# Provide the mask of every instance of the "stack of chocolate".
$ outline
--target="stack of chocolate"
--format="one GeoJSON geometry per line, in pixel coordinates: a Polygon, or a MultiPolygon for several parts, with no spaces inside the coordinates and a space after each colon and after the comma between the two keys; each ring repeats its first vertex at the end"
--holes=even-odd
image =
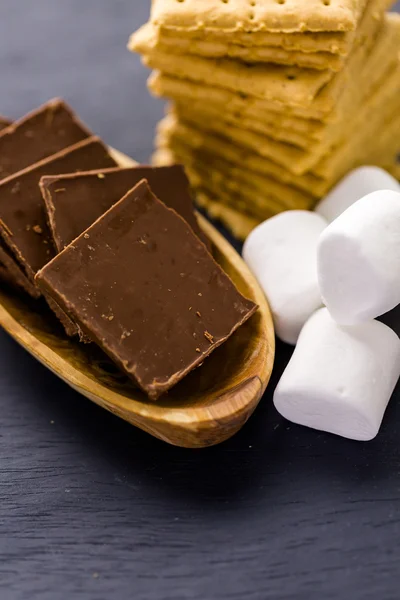
{"type": "Polygon", "coordinates": [[[94,342],[154,400],[172,387],[197,366],[255,312],[256,306],[242,296],[212,257],[208,242],[198,226],[189,189],[189,184],[182,167],[144,167],[120,168],[106,146],[85,127],[62,101],[54,100],[0,132],[0,285],[14,287],[36,299],[43,296],[70,336],[78,335],[82,341],[94,342]]]}
{"type": "Polygon", "coordinates": [[[385,13],[392,4],[391,0],[206,0],[153,0],[150,21],[131,37],[129,48],[143,55],[144,64],[155,70],[148,81],[152,94],[172,100],[167,116],[158,127],[156,164],[179,160],[185,164],[199,201],[212,215],[220,217],[241,238],[256,224],[278,212],[290,209],[312,209],[337,181],[351,169],[367,162],[392,169],[399,149],[400,117],[400,15],[385,13]]]}

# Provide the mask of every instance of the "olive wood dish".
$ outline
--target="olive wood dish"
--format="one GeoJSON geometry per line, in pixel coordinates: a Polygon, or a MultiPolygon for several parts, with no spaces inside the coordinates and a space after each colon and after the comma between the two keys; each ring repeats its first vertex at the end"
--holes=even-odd
{"type": "MultiPolygon", "coordinates": [[[[194,371],[157,403],[152,402],[93,345],[85,345],[66,337],[58,324],[40,302],[30,301],[3,286],[0,290],[0,325],[33,356],[75,390],[107,410],[156,437],[174,445],[193,448],[215,445],[231,437],[244,425],[257,406],[270,379],[274,360],[275,344],[273,323],[267,301],[258,284],[238,254],[219,232],[202,216],[198,215],[200,226],[212,243],[214,257],[235,283],[240,291],[259,305],[257,313],[205,361],[202,367],[194,371]]],[[[122,166],[131,166],[135,162],[118,152],[112,152],[122,166]]]]}

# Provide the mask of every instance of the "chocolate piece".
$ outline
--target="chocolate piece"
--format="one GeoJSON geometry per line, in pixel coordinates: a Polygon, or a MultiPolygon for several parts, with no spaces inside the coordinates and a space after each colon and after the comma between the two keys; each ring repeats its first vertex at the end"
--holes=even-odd
{"type": "Polygon", "coordinates": [[[29,278],[33,281],[35,272],[49,261],[54,254],[52,239],[47,223],[42,196],[38,185],[42,175],[65,173],[99,167],[110,167],[116,164],[98,138],[89,138],[60,152],[0,182],[0,234],[6,244],[15,256],[29,278]]]}
{"type": "Polygon", "coordinates": [[[66,333],[69,337],[73,337],[80,334],[80,329],[58,305],[49,295],[45,293],[44,296],[49,307],[54,313],[62,325],[66,333]]]}
{"type": "Polygon", "coordinates": [[[0,280],[14,287],[21,289],[34,298],[38,298],[40,295],[40,291],[26,276],[19,265],[9,251],[4,245],[2,241],[0,241],[0,280]]]}
{"type": "Polygon", "coordinates": [[[5,128],[9,126],[12,123],[9,121],[4,117],[0,115],[0,131],[5,128]]]}
{"type": "Polygon", "coordinates": [[[242,296],[183,219],[154,196],[146,181],[142,181],[37,274],[36,281],[40,288],[51,296],[110,357],[124,371],[154,400],[172,387],[198,365],[256,311],[256,305],[242,296]]]}
{"type": "Polygon", "coordinates": [[[60,98],[51,101],[4,129],[0,133],[0,179],[3,179],[58,152],[63,149],[93,135],[78,119],[70,108],[60,98]]]}
{"type": "Polygon", "coordinates": [[[187,222],[202,241],[209,245],[207,238],[200,230],[196,218],[188,180],[181,165],[166,167],[154,167],[141,166],[130,168],[121,168],[75,174],[59,177],[44,177],[41,181],[40,185],[48,214],[50,227],[56,247],[59,252],[78,236],[137,184],[143,179],[147,180],[154,194],[169,207],[177,211],[187,222]]]}

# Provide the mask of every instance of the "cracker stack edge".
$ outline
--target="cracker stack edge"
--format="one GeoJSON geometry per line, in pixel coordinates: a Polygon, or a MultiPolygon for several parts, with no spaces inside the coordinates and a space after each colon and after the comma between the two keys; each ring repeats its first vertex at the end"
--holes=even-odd
{"type": "Polygon", "coordinates": [[[166,118],[161,122],[157,133],[154,160],[159,164],[184,163],[200,206],[227,225],[236,236],[243,239],[257,223],[280,211],[296,208],[312,209],[337,181],[354,167],[364,164],[377,164],[399,175],[396,158],[400,148],[400,45],[400,15],[386,12],[394,2],[389,0],[297,0],[289,4],[268,0],[226,0],[153,0],[150,21],[131,37],[128,48],[142,55],[144,64],[155,70],[148,81],[151,94],[171,100],[166,118]]]}

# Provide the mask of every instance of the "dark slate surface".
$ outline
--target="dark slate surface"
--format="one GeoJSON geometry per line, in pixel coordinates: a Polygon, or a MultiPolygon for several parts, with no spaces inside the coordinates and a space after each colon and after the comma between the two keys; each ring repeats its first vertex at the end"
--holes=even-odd
{"type": "MultiPolygon", "coordinates": [[[[90,404],[51,375],[4,334],[0,332],[0,600],[103,600],[133,598],[140,600],[318,600],[395,600],[399,599],[400,519],[400,391],[391,402],[380,436],[373,443],[359,444],[291,425],[275,414],[269,393],[248,425],[232,440],[216,448],[203,451],[188,451],[166,446],[90,404]]],[[[145,88],[146,71],[124,48],[129,33],[147,18],[148,3],[141,0],[68,0],[3,0],[0,22],[0,111],[14,118],[54,95],[64,96],[105,140],[142,161],[151,153],[153,127],[162,113],[161,105],[148,97],[145,88]]],[[[280,345],[272,390],[290,352],[280,345]]],[[[400,310],[390,316],[391,324],[400,332],[400,310]]]]}

